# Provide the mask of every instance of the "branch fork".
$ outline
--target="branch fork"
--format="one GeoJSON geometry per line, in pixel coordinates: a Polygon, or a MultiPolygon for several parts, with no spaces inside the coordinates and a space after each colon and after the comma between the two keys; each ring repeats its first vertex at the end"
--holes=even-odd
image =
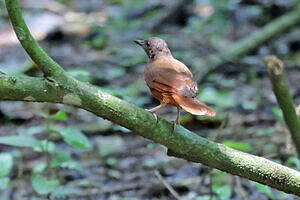
{"type": "Polygon", "coordinates": [[[129,129],[141,136],[163,145],[168,148],[169,155],[200,163],[219,170],[267,185],[282,191],[300,196],[300,172],[289,168],[271,161],[264,158],[241,152],[230,148],[224,145],[210,141],[180,126],[179,125],[173,133],[173,125],[165,120],[160,118],[157,123],[150,113],[129,103],[104,92],[89,84],[83,83],[71,77],[53,60],[43,50],[32,37],[27,27],[23,18],[18,0],[6,0],[6,5],[10,19],[17,35],[22,45],[31,58],[44,73],[46,78],[24,77],[16,77],[0,74],[0,100],[59,103],[71,105],[91,112],[100,117],[104,118],[129,129]]]}

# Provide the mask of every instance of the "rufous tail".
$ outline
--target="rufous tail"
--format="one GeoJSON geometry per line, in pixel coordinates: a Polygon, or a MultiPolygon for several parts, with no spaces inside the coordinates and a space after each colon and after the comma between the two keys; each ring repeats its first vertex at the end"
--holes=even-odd
{"type": "Polygon", "coordinates": [[[200,100],[195,97],[195,98],[184,97],[184,96],[176,94],[172,94],[172,96],[176,103],[182,108],[188,112],[194,115],[202,115],[210,117],[214,117],[216,114],[214,110],[213,110],[200,100]]]}

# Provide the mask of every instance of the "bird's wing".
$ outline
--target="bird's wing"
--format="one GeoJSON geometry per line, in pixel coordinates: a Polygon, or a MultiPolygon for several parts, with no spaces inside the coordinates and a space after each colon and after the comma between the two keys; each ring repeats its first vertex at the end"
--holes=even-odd
{"type": "Polygon", "coordinates": [[[159,91],[160,92],[173,93],[188,97],[195,97],[198,91],[197,84],[193,80],[193,76],[189,69],[185,65],[179,61],[175,59],[171,58],[161,58],[154,61],[150,62],[147,66],[144,74],[147,85],[151,88],[159,91]]]}

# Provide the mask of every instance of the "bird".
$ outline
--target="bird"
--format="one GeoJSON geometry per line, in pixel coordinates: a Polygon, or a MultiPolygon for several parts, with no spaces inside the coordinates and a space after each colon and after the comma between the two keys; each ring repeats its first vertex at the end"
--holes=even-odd
{"type": "Polygon", "coordinates": [[[203,102],[197,98],[198,92],[198,87],[192,73],[186,65],[174,58],[166,42],[162,39],[158,37],[151,37],[145,40],[134,40],[134,42],[141,46],[146,53],[149,59],[144,71],[144,79],[152,94],[160,103],[160,105],[147,110],[153,114],[155,119],[158,120],[155,112],[165,106],[169,105],[177,107],[177,117],[173,125],[173,130],[175,130],[177,124],[180,124],[180,113],[182,109],[194,115],[201,115],[210,117],[214,117],[217,113],[203,102]]]}

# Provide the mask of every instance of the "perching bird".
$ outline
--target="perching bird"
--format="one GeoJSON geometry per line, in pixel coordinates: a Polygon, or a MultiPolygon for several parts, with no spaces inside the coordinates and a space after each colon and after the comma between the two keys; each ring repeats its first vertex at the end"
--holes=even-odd
{"type": "Polygon", "coordinates": [[[135,40],[134,42],[142,46],[149,58],[149,61],[144,72],[144,78],[151,92],[156,99],[160,101],[160,105],[149,110],[154,116],[157,119],[155,112],[159,109],[167,105],[177,106],[177,117],[174,123],[174,130],[176,125],[180,123],[180,111],[183,109],[192,114],[197,115],[204,115],[210,117],[214,117],[216,113],[204,103],[197,98],[197,94],[198,90],[197,83],[193,80],[193,76],[190,70],[184,64],[173,57],[166,42],[162,39],[157,37],[152,37],[146,40],[135,40]]]}

